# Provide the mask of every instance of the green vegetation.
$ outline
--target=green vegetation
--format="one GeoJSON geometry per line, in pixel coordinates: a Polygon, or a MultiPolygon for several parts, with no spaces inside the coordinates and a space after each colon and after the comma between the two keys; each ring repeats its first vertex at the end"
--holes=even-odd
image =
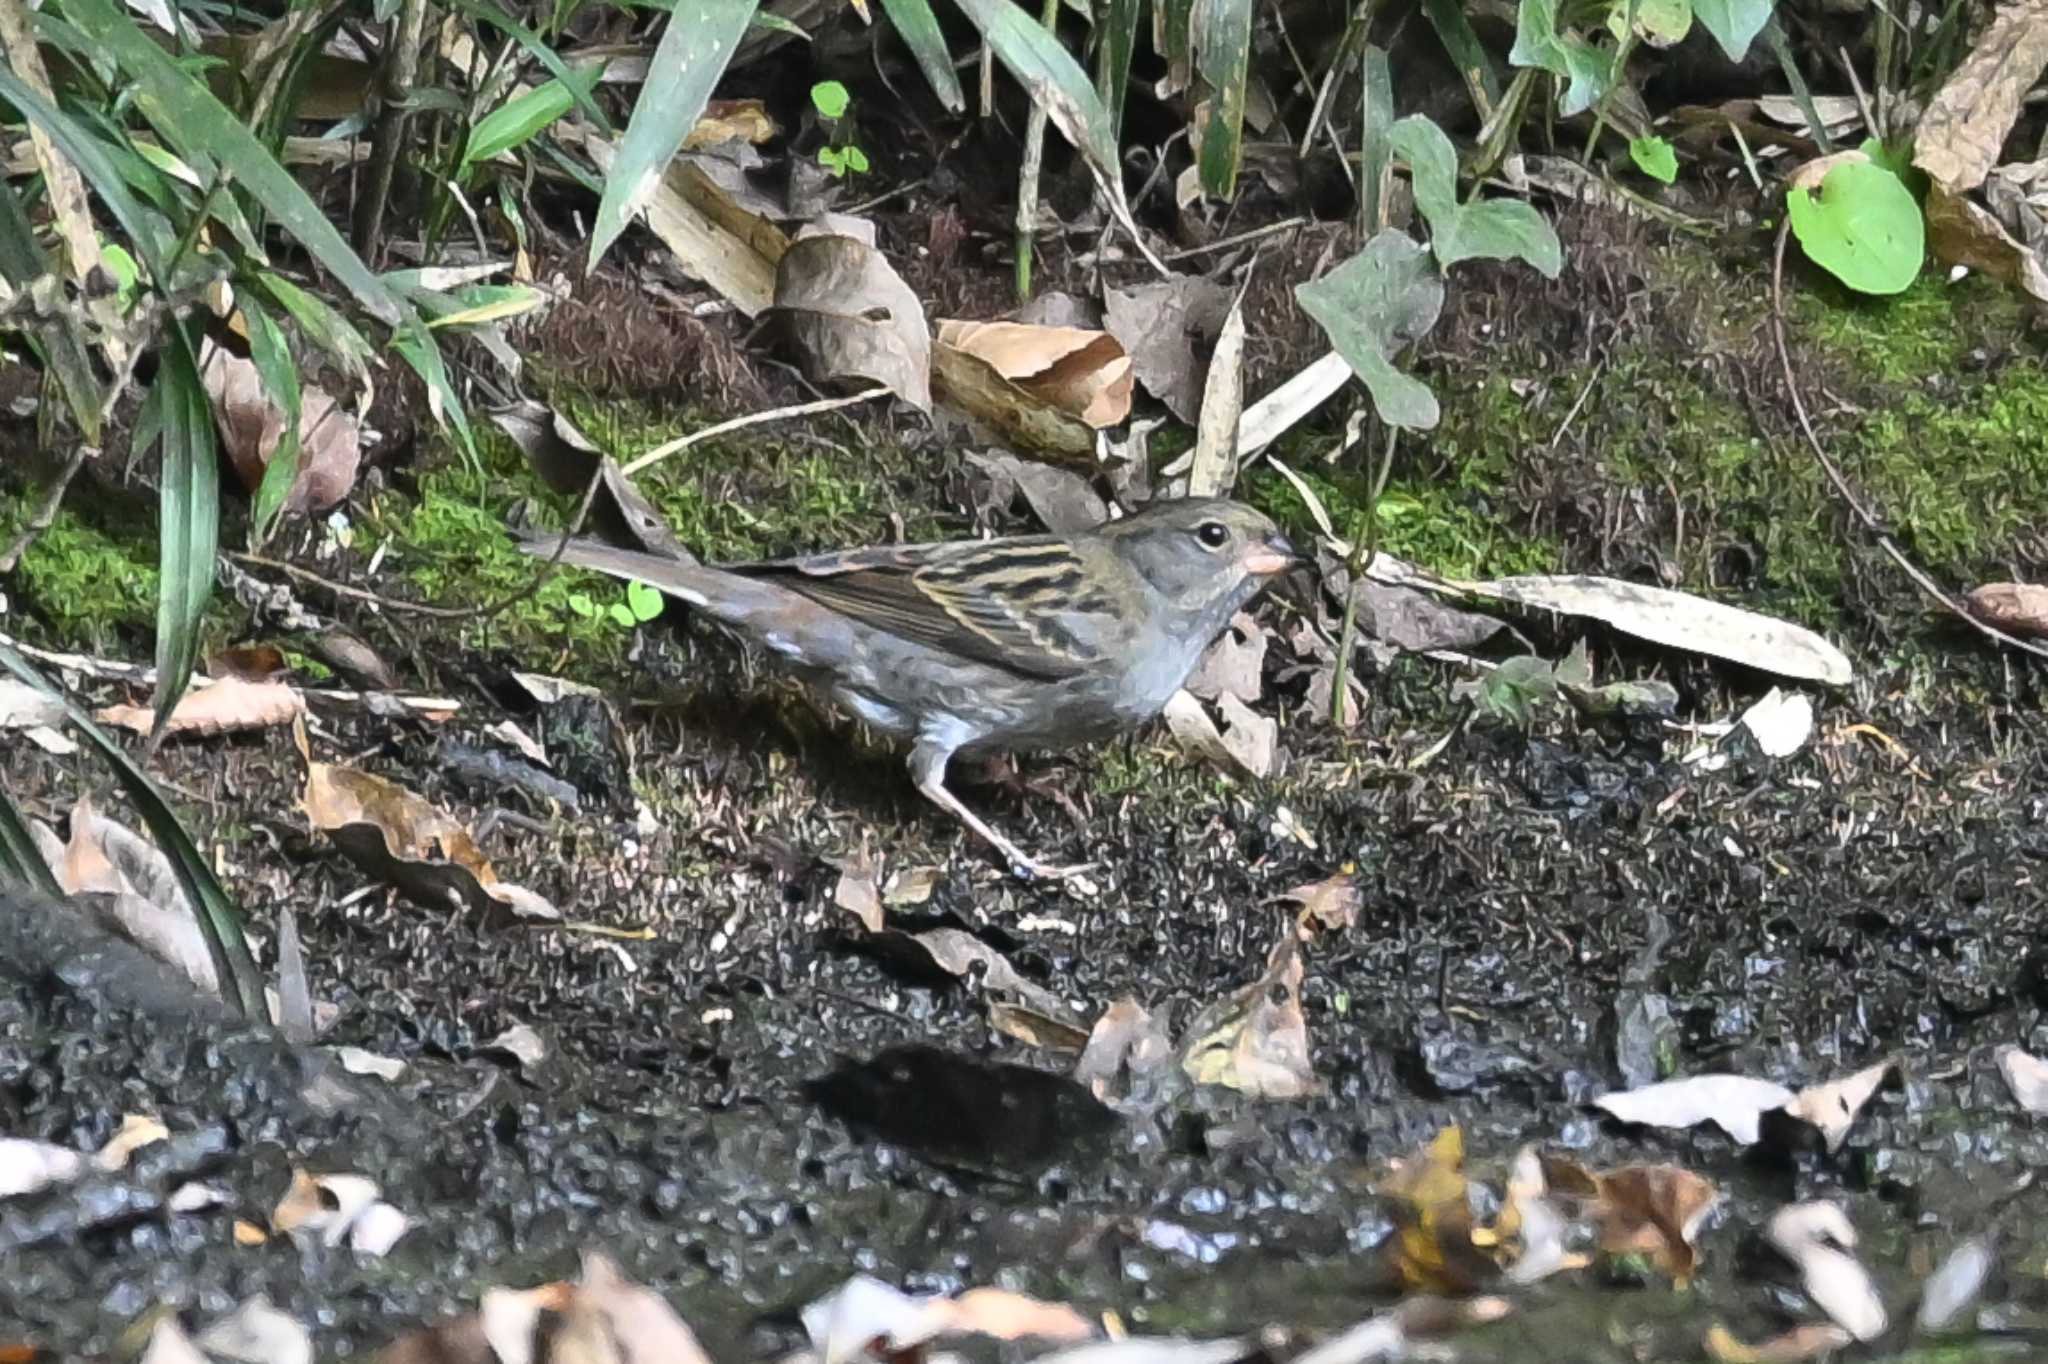
{"type": "MultiPolygon", "coordinates": [[[[101,646],[117,631],[153,629],[158,578],[152,545],[139,544],[132,533],[118,535],[84,520],[78,510],[62,508],[48,529],[39,536],[22,559],[12,585],[20,614],[49,624],[49,642],[63,646],[101,646]]],[[[0,541],[12,541],[29,509],[25,501],[16,501],[6,514],[0,514],[0,541]]]]}

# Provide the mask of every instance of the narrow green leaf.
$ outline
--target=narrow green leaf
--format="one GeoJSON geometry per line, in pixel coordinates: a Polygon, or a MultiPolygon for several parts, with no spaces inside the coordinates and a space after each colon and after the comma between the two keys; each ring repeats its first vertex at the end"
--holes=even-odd
{"type": "Polygon", "coordinates": [[[1428,386],[1395,368],[1392,358],[1435,325],[1445,299],[1442,278],[1430,262],[1428,250],[1401,231],[1390,229],[1373,236],[1364,249],[1317,280],[1297,285],[1295,295],[1304,310],[1321,325],[1332,344],[1365,383],[1379,417],[1390,425],[1410,429],[1432,429],[1441,417],[1438,403],[1428,386]]]}
{"type": "Polygon", "coordinates": [[[220,507],[219,470],[213,419],[185,321],[168,325],[154,386],[161,387],[162,443],[159,524],[159,597],[155,659],[159,675],[153,703],[157,715],[151,742],[159,737],[173,707],[186,690],[198,657],[203,616],[215,579],[220,507]]]}
{"type": "Polygon", "coordinates": [[[1209,114],[1200,134],[1200,177],[1204,190],[1213,197],[1229,200],[1234,192],[1241,155],[1242,124],[1246,97],[1253,0],[1197,0],[1196,31],[1200,36],[1196,68],[1210,87],[1209,114]]]}
{"type": "Polygon", "coordinates": [[[1466,81],[1482,121],[1491,116],[1501,99],[1501,82],[1492,57],[1476,34],[1459,0],[1423,0],[1424,11],[1444,46],[1466,81]]]}
{"type": "Polygon", "coordinates": [[[15,106],[29,121],[42,128],[68,157],[113,216],[129,241],[134,244],[154,278],[161,280],[173,242],[166,221],[135,198],[104,143],[19,80],[4,64],[0,64],[0,96],[15,106]]]}
{"type": "MultiPolygon", "coordinates": [[[[42,346],[46,364],[64,393],[66,404],[87,441],[98,444],[105,391],[93,366],[90,349],[79,317],[70,309],[62,309],[37,324],[31,315],[28,328],[42,346]]],[[[50,270],[32,228],[10,184],[0,176],[0,277],[20,290],[50,270]]]]}
{"type": "Polygon", "coordinates": [[[297,477],[301,457],[300,430],[302,395],[298,368],[281,327],[250,291],[244,291],[237,302],[248,323],[251,358],[268,398],[279,406],[286,424],[278,446],[267,465],[256,493],[251,521],[251,544],[259,545],[268,539],[297,477]]]}
{"type": "Polygon", "coordinates": [[[467,462],[473,470],[481,468],[481,461],[464,407],[449,377],[438,345],[423,323],[413,320],[393,334],[390,344],[414,369],[428,385],[430,409],[437,422],[452,429],[467,462]]]}
{"type": "Polygon", "coordinates": [[[1364,235],[1371,236],[1386,226],[1385,198],[1390,184],[1391,165],[1393,156],[1390,133],[1394,120],[1390,68],[1387,50],[1371,43],[1363,48],[1362,73],[1362,121],[1360,163],[1361,222],[1364,235]]]}
{"type": "Polygon", "coordinates": [[[1084,71],[1058,40],[1011,0],[955,0],[981,32],[1001,63],[1046,112],[1051,122],[1085,155],[1108,185],[1121,186],[1121,164],[1109,114],[1084,71]]]}
{"type": "Polygon", "coordinates": [[[477,121],[471,129],[459,163],[458,174],[524,144],[567,114],[574,104],[573,92],[559,80],[552,80],[506,101],[477,121]]]}
{"type": "Polygon", "coordinates": [[[321,208],[241,121],[109,0],[66,0],[65,15],[110,52],[137,83],[141,108],[158,132],[190,162],[201,149],[217,158],[234,180],[356,297],[367,311],[388,325],[398,326],[405,314],[402,302],[369,270],[321,208]]]}
{"type": "Polygon", "coordinates": [[[4,787],[0,787],[0,882],[10,879],[26,884],[51,896],[61,898],[63,892],[44,859],[24,819],[4,787]]]}
{"type": "Polygon", "coordinates": [[[365,377],[373,352],[368,342],[350,322],[328,304],[277,273],[266,270],[258,273],[258,278],[271,295],[295,320],[311,340],[336,359],[355,378],[365,377]]]}
{"type": "Polygon", "coordinates": [[[242,931],[242,917],[160,791],[108,734],[76,703],[48,681],[30,662],[5,642],[0,642],[0,666],[62,703],[72,723],[105,758],[157,844],[171,864],[206,939],[226,1000],[253,1021],[267,1022],[268,1017],[262,982],[242,931]]]}
{"type": "Polygon", "coordinates": [[[911,51],[933,92],[948,111],[959,114],[967,105],[944,36],[928,0],[882,0],[882,9],[911,51]]]}
{"type": "Polygon", "coordinates": [[[591,239],[589,262],[593,269],[630,220],[644,206],[668,164],[699,117],[757,8],[758,0],[697,0],[672,10],[605,183],[591,239]]]}
{"type": "Polygon", "coordinates": [[[1141,0],[1108,0],[1108,10],[1098,25],[1096,39],[1096,90],[1110,117],[1112,138],[1119,141],[1131,66],[1136,47],[1141,0]]]}
{"type": "Polygon", "coordinates": [[[1809,132],[1823,154],[1832,154],[1835,149],[1825,121],[1819,115],[1809,87],[1781,27],[1767,20],[1764,35],[1787,81],[1794,99],[1807,123],[1809,132]]]}
{"type": "Polygon", "coordinates": [[[452,8],[491,25],[511,37],[573,96],[576,106],[600,131],[609,136],[613,128],[602,109],[589,94],[598,73],[593,71],[580,75],[536,33],[497,6],[484,0],[451,0],[452,8]]]}

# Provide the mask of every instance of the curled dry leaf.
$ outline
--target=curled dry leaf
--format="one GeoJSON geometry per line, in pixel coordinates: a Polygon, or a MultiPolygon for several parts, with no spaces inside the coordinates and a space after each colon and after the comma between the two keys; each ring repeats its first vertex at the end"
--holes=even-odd
{"type": "Polygon", "coordinates": [[[303,803],[313,828],[324,833],[356,864],[420,904],[437,910],[463,905],[498,918],[558,920],[561,912],[535,893],[500,879],[465,828],[444,812],[413,793],[385,779],[349,768],[309,760],[303,803]]]}
{"type": "Polygon", "coordinates": [[[1257,702],[1262,694],[1262,671],[1268,645],[1267,633],[1248,614],[1239,613],[1205,652],[1186,685],[1188,691],[1202,700],[1217,700],[1225,693],[1247,703],[1257,702]]]}
{"type": "Polygon", "coordinates": [[[1021,394],[1073,417],[1095,430],[1117,425],[1129,415],[1134,384],[1132,362],[1121,343],[1108,332],[1072,327],[946,319],[938,323],[937,345],[981,362],[1021,394]]]}
{"type": "Polygon", "coordinates": [[[1090,1037],[1089,1031],[1064,1018],[1047,1015],[1020,1005],[998,1000],[989,1004],[989,1022],[997,1031],[1029,1045],[1075,1054],[1083,1052],[1090,1037]]]}
{"type": "Polygon", "coordinates": [[[1957,194],[1977,187],[1992,168],[2031,88],[2048,66],[2048,4],[2018,3],[1996,7],[1990,24],[1931,99],[1914,129],[1913,165],[1926,171],[1935,183],[1957,194]]]}
{"type": "Polygon", "coordinates": [[[1130,355],[1137,380],[1189,427],[1198,422],[1207,371],[1206,355],[1231,308],[1233,293],[1228,286],[1204,276],[1177,275],[1165,280],[1105,291],[1105,326],[1130,355]]]}
{"type": "Polygon", "coordinates": [[[867,381],[884,385],[921,412],[930,412],[932,348],[922,303],[877,249],[851,236],[823,233],[794,240],[776,266],[773,311],[782,318],[805,371],[815,382],[867,381]]]}
{"type": "Polygon", "coordinates": [[[1245,330],[1240,303],[1233,302],[1210,358],[1197,431],[1197,438],[1188,469],[1188,495],[1199,497],[1225,496],[1235,484],[1238,467],[1238,439],[1243,410],[1243,365],[1245,345],[1245,330]]]}
{"type": "Polygon", "coordinates": [[[1221,730],[1193,694],[1184,688],[1174,694],[1162,712],[1171,733],[1186,746],[1225,772],[1260,778],[1273,776],[1278,767],[1277,722],[1252,711],[1228,691],[1219,696],[1218,707],[1229,727],[1221,730]]]}
{"type": "Polygon", "coordinates": [[[1696,1266],[1695,1236],[1702,1222],[1720,1200],[1719,1190],[1707,1179],[1673,1164],[1626,1166],[1594,1175],[1598,1190],[1594,1213],[1601,1249],[1611,1255],[1642,1255],[1679,1283],[1690,1278],[1696,1266]]]}
{"type": "Polygon", "coordinates": [[[1569,1223],[1548,1194],[1548,1185],[1540,1156],[1532,1145],[1518,1152],[1507,1182],[1505,1206],[1494,1228],[1497,1246],[1515,1249],[1504,1274],[1509,1283],[1523,1285],[1538,1282],[1563,1270],[1583,1268],[1589,1261],[1587,1256],[1565,1249],[1565,1236],[1569,1223]]]}
{"type": "MultiPolygon", "coordinates": [[[[256,491],[286,432],[286,415],[265,391],[255,363],[209,342],[202,357],[202,382],[213,405],[224,454],[246,489],[256,491]]],[[[283,505],[287,514],[323,511],[344,500],[354,485],[360,461],[359,422],[321,387],[307,384],[301,390],[299,428],[299,468],[283,505]]]]}
{"type": "Polygon", "coordinates": [[[1866,1105],[1899,1064],[1896,1058],[1887,1058],[1876,1064],[1847,1076],[1804,1088],[1784,1107],[1785,1111],[1819,1129],[1823,1134],[1827,1150],[1831,1153],[1839,1149],[1866,1105]]]}
{"type": "Polygon", "coordinates": [[[1346,931],[1354,925],[1363,901],[1363,894],[1354,869],[1348,865],[1345,869],[1327,878],[1282,892],[1279,898],[1299,905],[1298,929],[1305,936],[1324,931],[1346,931]]]}
{"type": "Polygon", "coordinates": [[[1136,1094],[1172,1058],[1173,1048],[1162,1023],[1128,995],[1112,1003],[1095,1022],[1074,1068],[1073,1078],[1106,1104],[1136,1094]]]}
{"type": "Polygon", "coordinates": [[[956,978],[970,978],[978,975],[981,985],[990,990],[1010,994],[1036,1011],[1059,1018],[1070,1013],[1063,1002],[1050,991],[1021,975],[999,952],[969,932],[954,928],[937,928],[914,934],[888,928],[875,934],[870,943],[883,951],[905,951],[956,978]]]}
{"type": "Polygon", "coordinates": [[[2048,585],[2012,583],[1991,583],[1973,589],[1964,599],[1972,614],[1988,623],[2012,633],[2048,637],[2048,585]]]}
{"type": "Polygon", "coordinates": [[[877,880],[877,869],[868,854],[864,851],[838,861],[840,874],[835,884],[833,898],[835,906],[852,914],[869,933],[880,933],[885,925],[885,912],[877,880]]]}
{"type": "Polygon", "coordinates": [[[691,563],[698,562],[668,525],[661,513],[623,473],[621,466],[560,413],[537,401],[524,400],[491,412],[491,420],[518,445],[536,474],[557,494],[580,497],[595,474],[603,473],[588,518],[591,527],[605,542],[691,563]]]}
{"type": "MultiPolygon", "coordinates": [[[[305,710],[303,699],[295,688],[280,682],[254,682],[231,676],[187,692],[175,706],[164,728],[167,734],[211,735],[277,727],[288,724],[305,710]]],[[[155,724],[155,711],[147,706],[115,705],[96,712],[96,720],[147,736],[155,724]]]]}
{"type": "Polygon", "coordinates": [[[219,995],[219,984],[210,949],[170,861],[155,844],[98,813],[88,798],[81,798],[70,815],[70,839],[53,858],[54,835],[43,831],[38,838],[55,879],[67,895],[95,897],[91,906],[104,922],[158,958],[178,968],[195,986],[211,995],[219,995]]]}
{"type": "Polygon", "coordinates": [[[1766,1239],[1799,1269],[1805,1294],[1831,1319],[1860,1341],[1871,1341],[1884,1333],[1888,1323],[1887,1311],[1868,1272],[1852,1253],[1858,1239],[1852,1225],[1839,1207],[1826,1201],[1788,1205],[1773,1215],[1766,1227],[1766,1239]]]}
{"type": "Polygon", "coordinates": [[[1181,1067],[1194,1083],[1223,1085],[1255,1098],[1284,1100],[1312,1095],[1321,1089],[1312,1067],[1306,1020],[1298,995],[1304,972],[1298,939],[1289,931],[1273,946],[1263,975],[1231,997],[1202,1011],[1193,1021],[1181,1049],[1181,1067]]]}
{"type": "Polygon", "coordinates": [[[1384,1200],[1395,1226],[1395,1234],[1385,1242],[1385,1252],[1403,1283],[1413,1292],[1468,1294],[1499,1277],[1498,1265],[1475,1243],[1468,1180],[1463,1170],[1464,1148],[1462,1129],[1454,1125],[1441,1129],[1429,1144],[1411,1156],[1395,1162],[1389,1173],[1375,1184],[1373,1191],[1384,1200]]]}
{"type": "Polygon", "coordinates": [[[757,145],[772,140],[781,130],[760,99],[716,99],[708,101],[696,123],[684,138],[681,150],[694,151],[735,140],[757,145]]]}
{"type": "Polygon", "coordinates": [[[910,1295],[867,1275],[856,1275],[834,1292],[804,1307],[801,1317],[822,1364],[835,1364],[871,1353],[888,1356],[900,1355],[947,1335],[977,1335],[999,1340],[1039,1339],[1063,1343],[1090,1340],[1095,1334],[1093,1323],[1072,1308],[996,1288],[969,1289],[955,1297],[910,1295]]]}
{"type": "Polygon", "coordinates": [[[2005,284],[2018,287],[2039,302],[2048,302],[2048,260],[2037,250],[2018,239],[1993,213],[1970,199],[1947,191],[1937,182],[1930,185],[1925,202],[1929,251],[1942,264],[1971,268],[2005,284]]]}

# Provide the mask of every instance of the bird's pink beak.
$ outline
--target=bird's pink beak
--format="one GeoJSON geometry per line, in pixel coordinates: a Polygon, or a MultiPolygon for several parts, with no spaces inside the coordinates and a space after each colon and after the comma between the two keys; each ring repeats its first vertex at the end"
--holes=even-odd
{"type": "Polygon", "coordinates": [[[1277,532],[1264,540],[1248,547],[1241,558],[1241,564],[1248,574],[1264,577],[1287,572],[1303,561],[1290,542],[1277,532]]]}

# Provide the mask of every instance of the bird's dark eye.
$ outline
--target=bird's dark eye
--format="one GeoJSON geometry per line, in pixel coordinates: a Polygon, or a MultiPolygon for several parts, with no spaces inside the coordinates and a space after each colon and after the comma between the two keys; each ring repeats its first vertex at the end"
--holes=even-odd
{"type": "Polygon", "coordinates": [[[1196,533],[1199,540],[1204,546],[1214,549],[1221,548],[1228,542],[1229,532],[1222,523],[1211,521],[1199,526],[1196,533]]]}

